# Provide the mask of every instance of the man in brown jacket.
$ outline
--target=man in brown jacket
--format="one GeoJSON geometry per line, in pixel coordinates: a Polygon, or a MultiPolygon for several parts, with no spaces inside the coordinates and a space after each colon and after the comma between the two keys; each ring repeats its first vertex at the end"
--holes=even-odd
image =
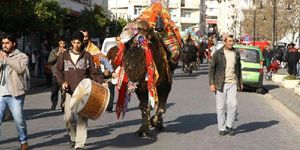
{"type": "Polygon", "coordinates": [[[73,34],[71,40],[72,48],[66,51],[58,58],[57,71],[56,75],[58,82],[62,85],[62,89],[66,91],[65,112],[64,118],[65,118],[66,125],[70,138],[70,146],[75,148],[77,150],[83,149],[87,136],[87,118],[73,114],[71,111],[70,100],[73,93],[78,84],[85,78],[89,78],[97,82],[102,83],[104,78],[96,71],[91,54],[83,50],[82,46],[83,42],[84,35],[78,31],[73,34]]]}

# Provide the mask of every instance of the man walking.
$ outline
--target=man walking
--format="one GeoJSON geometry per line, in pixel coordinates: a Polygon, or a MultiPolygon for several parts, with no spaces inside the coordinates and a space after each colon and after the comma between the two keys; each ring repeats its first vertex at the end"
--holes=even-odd
{"type": "MultiPolygon", "coordinates": [[[[57,60],[60,55],[65,51],[66,51],[65,46],[65,40],[62,38],[60,38],[58,42],[58,47],[52,50],[49,55],[48,60],[48,64],[51,65],[52,77],[51,97],[51,100],[52,104],[50,109],[53,110],[55,110],[58,102],[58,93],[60,89],[60,84],[59,86],[58,82],[56,78],[57,68],[57,60]]],[[[63,107],[62,110],[63,112],[63,107]]]]}
{"type": "Polygon", "coordinates": [[[299,62],[300,54],[296,48],[295,49],[295,45],[294,43],[290,43],[288,47],[288,51],[286,56],[286,60],[288,64],[288,71],[289,75],[291,75],[296,76],[297,74],[297,63],[299,62]]]}
{"type": "Polygon", "coordinates": [[[95,69],[91,54],[82,49],[83,40],[84,36],[80,31],[73,33],[71,40],[72,47],[70,50],[66,51],[58,58],[57,67],[57,74],[56,74],[58,82],[62,85],[62,89],[66,91],[65,109],[65,113],[64,117],[69,136],[70,136],[70,145],[73,149],[74,146],[76,150],[80,150],[84,147],[87,137],[87,124],[88,118],[80,116],[71,112],[71,105],[70,107],[71,96],[79,83],[85,78],[89,78],[97,82],[102,83],[104,78],[95,69]]]}
{"type": "MultiPolygon", "coordinates": [[[[0,53],[0,128],[1,126],[5,108],[8,106],[16,123],[16,126],[18,133],[19,140],[21,144],[21,150],[26,150],[30,148],[28,148],[27,139],[28,141],[26,122],[24,118],[23,109],[25,96],[26,84],[26,80],[24,76],[28,74],[28,56],[17,49],[16,50],[17,44],[17,40],[15,36],[11,34],[5,34],[2,38],[2,46],[3,50],[0,53]]],[[[1,131],[0,134],[1,137],[1,131]]]]}
{"type": "Polygon", "coordinates": [[[243,86],[241,80],[241,69],[240,56],[239,51],[233,48],[234,40],[232,35],[224,36],[224,46],[213,55],[210,63],[209,74],[209,82],[211,91],[216,93],[216,103],[217,115],[219,134],[222,136],[227,135],[225,134],[234,135],[235,134],[233,129],[234,121],[236,117],[237,111],[237,90],[242,90],[243,86]]]}

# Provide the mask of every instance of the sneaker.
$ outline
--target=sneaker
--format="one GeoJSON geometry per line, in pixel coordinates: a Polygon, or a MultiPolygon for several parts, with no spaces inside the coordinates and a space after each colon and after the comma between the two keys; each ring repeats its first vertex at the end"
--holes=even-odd
{"type": "Polygon", "coordinates": [[[225,131],[220,131],[219,134],[220,136],[224,136],[229,132],[225,131]]]}
{"type": "Polygon", "coordinates": [[[235,132],[233,128],[226,127],[227,130],[229,135],[234,136],[235,134],[235,132]]]}

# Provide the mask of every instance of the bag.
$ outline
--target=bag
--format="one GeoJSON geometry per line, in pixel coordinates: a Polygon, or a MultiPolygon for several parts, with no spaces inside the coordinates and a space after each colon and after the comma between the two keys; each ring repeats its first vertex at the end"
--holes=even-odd
{"type": "Polygon", "coordinates": [[[52,73],[51,69],[51,65],[49,64],[45,64],[44,67],[44,74],[47,75],[51,75],[52,73]]]}
{"type": "Polygon", "coordinates": [[[28,67],[26,67],[23,77],[24,79],[24,87],[25,89],[23,90],[28,91],[30,90],[30,80],[31,76],[30,78],[30,72],[28,67]]]}

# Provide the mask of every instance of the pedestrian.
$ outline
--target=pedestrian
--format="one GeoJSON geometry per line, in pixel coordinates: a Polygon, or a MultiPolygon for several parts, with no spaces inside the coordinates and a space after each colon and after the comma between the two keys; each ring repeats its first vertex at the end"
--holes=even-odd
{"type": "Polygon", "coordinates": [[[82,49],[83,40],[84,36],[81,32],[78,31],[73,33],[71,40],[72,48],[66,51],[58,58],[57,67],[57,71],[56,76],[59,83],[64,91],[66,91],[65,102],[65,111],[64,118],[66,125],[67,130],[70,137],[70,146],[74,149],[79,150],[83,149],[87,138],[87,126],[88,118],[82,116],[78,116],[78,115],[71,112],[71,105],[70,107],[71,96],[79,83],[85,78],[89,78],[99,83],[103,83],[103,76],[98,73],[94,65],[93,60],[91,54],[82,49]]]}
{"type": "Polygon", "coordinates": [[[209,72],[209,80],[210,90],[216,94],[216,103],[217,117],[218,123],[219,135],[223,136],[227,134],[231,135],[235,134],[233,127],[237,112],[237,90],[242,90],[243,86],[242,85],[241,71],[240,54],[238,50],[233,48],[234,40],[232,35],[223,35],[224,41],[224,46],[219,50],[215,52],[210,63],[209,72]]]}
{"type": "Polygon", "coordinates": [[[263,55],[265,62],[265,66],[268,68],[270,66],[272,57],[273,57],[273,50],[272,52],[269,46],[266,46],[265,50],[263,51],[263,55]]]}
{"type": "MultiPolygon", "coordinates": [[[[56,78],[57,68],[57,61],[59,56],[65,51],[66,51],[65,46],[66,44],[64,39],[62,38],[61,37],[58,41],[58,47],[57,47],[50,52],[48,59],[48,64],[51,65],[52,78],[51,95],[51,100],[52,104],[50,109],[53,110],[55,110],[58,102],[58,96],[60,88],[60,86],[56,78]]],[[[63,112],[63,107],[62,110],[63,112]]]]}
{"type": "Polygon", "coordinates": [[[25,150],[29,149],[28,144],[27,128],[23,110],[25,96],[26,84],[26,80],[23,76],[29,76],[28,71],[28,56],[24,53],[17,49],[17,41],[16,37],[12,34],[5,34],[2,38],[2,46],[3,50],[0,53],[0,127],[1,127],[3,115],[4,115],[4,111],[7,105],[11,112],[15,122],[16,122],[16,126],[18,133],[18,137],[21,144],[21,150],[25,150]]]}
{"type": "MultiPolygon", "coordinates": [[[[87,29],[83,28],[82,28],[79,30],[83,33],[84,37],[83,44],[83,49],[88,52],[93,56],[93,60],[95,64],[96,69],[101,73],[101,64],[103,64],[104,68],[108,69],[110,73],[113,73],[114,71],[112,66],[108,60],[105,56],[95,44],[90,40],[89,31],[87,29]]],[[[104,70],[102,70],[102,71],[106,71],[104,70]]]]}
{"type": "MultiPolygon", "coordinates": [[[[112,47],[108,52],[106,56],[106,58],[110,61],[113,68],[115,70],[117,69],[118,65],[114,63],[115,59],[119,49],[117,45],[120,45],[121,39],[118,35],[117,37],[115,37],[116,42],[117,44],[116,46],[112,47]]],[[[106,111],[107,111],[111,112],[113,108],[113,103],[115,91],[115,84],[111,82],[109,82],[108,85],[110,92],[110,97],[108,105],[106,111]]],[[[112,78],[114,78],[118,75],[117,74],[113,72],[110,74],[112,78]]]]}
{"type": "Polygon", "coordinates": [[[286,61],[288,65],[288,71],[289,75],[291,75],[296,76],[297,74],[297,64],[299,61],[300,55],[298,51],[295,47],[295,44],[294,43],[290,43],[288,47],[288,51],[286,57],[286,61]]]}

